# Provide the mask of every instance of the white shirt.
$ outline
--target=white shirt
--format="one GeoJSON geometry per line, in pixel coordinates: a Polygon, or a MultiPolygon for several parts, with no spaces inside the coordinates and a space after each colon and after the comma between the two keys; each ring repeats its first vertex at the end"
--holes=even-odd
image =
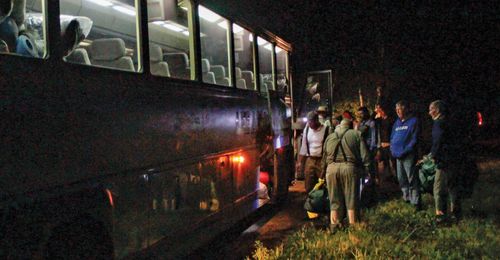
{"type": "Polygon", "coordinates": [[[302,139],[302,143],[299,154],[304,156],[308,156],[321,157],[322,155],[322,148],[325,135],[326,128],[325,126],[321,126],[316,130],[312,129],[307,124],[304,130],[304,136],[302,139]],[[306,138],[309,144],[309,150],[310,154],[307,154],[307,149],[306,138]],[[307,138],[305,135],[307,129],[308,129],[307,134],[307,138]]]}

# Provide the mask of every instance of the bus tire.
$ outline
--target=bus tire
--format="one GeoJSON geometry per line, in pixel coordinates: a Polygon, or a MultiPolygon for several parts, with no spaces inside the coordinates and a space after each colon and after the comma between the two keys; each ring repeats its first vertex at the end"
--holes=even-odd
{"type": "Polygon", "coordinates": [[[54,228],[47,244],[47,259],[113,259],[113,246],[111,238],[105,228],[103,224],[88,218],[81,218],[71,222],[59,225],[54,228]]]}

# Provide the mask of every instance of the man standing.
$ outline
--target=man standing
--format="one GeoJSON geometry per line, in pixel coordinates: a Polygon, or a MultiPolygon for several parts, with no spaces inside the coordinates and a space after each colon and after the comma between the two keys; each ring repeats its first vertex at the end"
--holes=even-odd
{"type": "Polygon", "coordinates": [[[333,133],[329,135],[325,141],[322,166],[322,175],[326,177],[327,186],[329,194],[330,206],[330,230],[333,232],[341,226],[340,222],[343,218],[342,213],[347,209],[349,224],[355,224],[359,219],[359,181],[362,174],[363,176],[363,168],[368,173],[369,161],[369,157],[366,145],[361,136],[360,132],[349,128],[351,123],[348,119],[343,119],[340,124],[333,133]]]}
{"type": "Polygon", "coordinates": [[[396,113],[398,118],[394,124],[391,136],[390,148],[392,156],[396,159],[396,172],[403,195],[403,199],[407,202],[411,203],[417,210],[421,209],[419,180],[416,168],[417,144],[417,140],[419,128],[417,118],[411,115],[408,110],[409,106],[407,102],[403,101],[399,101],[396,105],[396,113]]]}
{"type": "Polygon", "coordinates": [[[331,129],[329,130],[332,131],[332,126],[329,116],[328,118],[328,114],[327,107],[325,106],[319,106],[316,111],[318,115],[320,123],[324,126],[327,126],[331,129]]]}
{"type": "Polygon", "coordinates": [[[325,139],[328,134],[328,127],[322,125],[319,121],[318,114],[315,112],[309,112],[307,115],[308,122],[303,133],[302,144],[300,149],[297,167],[299,171],[304,167],[304,172],[306,195],[313,189],[319,178],[321,173],[321,164],[323,145],[325,139]]]}
{"type": "Polygon", "coordinates": [[[429,155],[431,159],[433,159],[436,165],[436,170],[434,182],[433,193],[435,201],[436,217],[436,222],[441,223],[446,219],[447,203],[448,196],[450,201],[450,207],[451,219],[455,221],[458,220],[460,210],[458,186],[457,183],[457,174],[452,169],[453,163],[450,162],[452,156],[450,153],[451,146],[449,145],[450,139],[450,130],[444,115],[444,103],[440,100],[436,100],[431,103],[429,107],[429,115],[433,118],[432,137],[432,147],[429,155]]]}

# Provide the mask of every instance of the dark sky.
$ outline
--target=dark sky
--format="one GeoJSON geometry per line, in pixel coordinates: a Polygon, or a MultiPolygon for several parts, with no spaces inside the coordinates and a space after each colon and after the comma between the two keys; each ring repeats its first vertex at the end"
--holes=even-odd
{"type": "Polygon", "coordinates": [[[220,0],[215,1],[219,8],[227,10],[242,10],[242,14],[250,21],[254,21],[292,43],[294,47],[293,60],[295,89],[303,84],[303,72],[315,70],[334,69],[336,86],[342,86],[346,89],[366,88],[369,93],[378,84],[384,85],[398,97],[414,100],[426,101],[437,98],[443,98],[459,104],[464,103],[481,106],[491,104],[491,97],[498,98],[500,86],[500,1],[474,1],[474,3],[435,3],[440,1],[322,1],[318,0],[298,1],[272,1],[258,0],[246,1],[220,0]]]}

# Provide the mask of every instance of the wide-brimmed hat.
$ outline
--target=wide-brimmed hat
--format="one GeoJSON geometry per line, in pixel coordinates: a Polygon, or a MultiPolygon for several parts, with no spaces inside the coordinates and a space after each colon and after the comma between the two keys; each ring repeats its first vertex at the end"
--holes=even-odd
{"type": "Polygon", "coordinates": [[[319,106],[316,111],[317,112],[327,112],[327,107],[325,106],[319,106]]]}

